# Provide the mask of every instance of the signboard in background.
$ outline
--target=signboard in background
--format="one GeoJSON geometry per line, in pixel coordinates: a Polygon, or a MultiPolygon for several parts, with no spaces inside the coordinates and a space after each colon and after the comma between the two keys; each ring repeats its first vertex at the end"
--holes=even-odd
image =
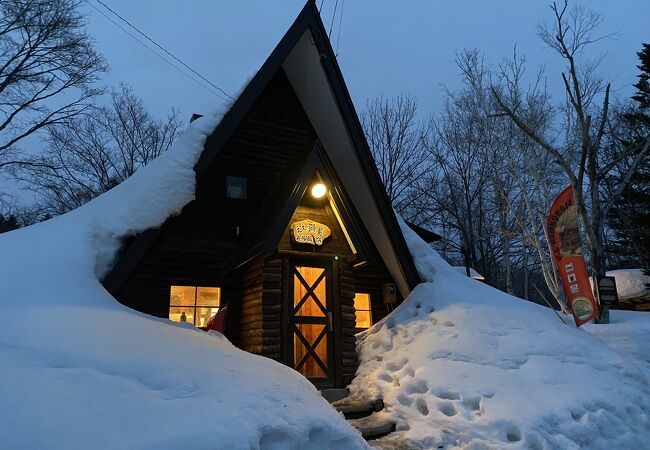
{"type": "Polygon", "coordinates": [[[598,279],[597,286],[598,297],[601,304],[607,306],[617,306],[619,302],[616,285],[615,277],[611,276],[603,276],[598,279]]]}
{"type": "Polygon", "coordinates": [[[561,277],[564,291],[572,310],[575,322],[578,327],[598,316],[598,307],[594,298],[581,245],[577,213],[575,204],[573,187],[569,185],[556,199],[551,206],[547,222],[547,227],[550,246],[561,277]]]}

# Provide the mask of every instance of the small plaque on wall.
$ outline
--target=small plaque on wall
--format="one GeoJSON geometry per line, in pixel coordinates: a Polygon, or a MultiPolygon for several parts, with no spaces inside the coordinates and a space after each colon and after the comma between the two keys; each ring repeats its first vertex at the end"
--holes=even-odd
{"type": "Polygon", "coordinates": [[[226,197],[229,198],[245,200],[247,197],[247,179],[242,177],[230,176],[226,176],[226,197]]]}
{"type": "Polygon", "coordinates": [[[323,241],[331,235],[331,231],[329,227],[325,225],[309,219],[294,222],[291,226],[292,231],[291,235],[294,242],[302,244],[310,244],[319,246],[323,244],[323,241]]]}

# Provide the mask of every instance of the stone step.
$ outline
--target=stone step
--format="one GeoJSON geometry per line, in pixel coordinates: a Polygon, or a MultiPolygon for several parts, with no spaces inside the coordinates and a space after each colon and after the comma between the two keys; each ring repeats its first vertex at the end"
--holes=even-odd
{"type": "Polygon", "coordinates": [[[338,411],[343,413],[346,419],[356,419],[368,416],[383,409],[383,400],[379,399],[375,400],[369,400],[359,397],[348,397],[332,403],[332,406],[338,411]]]}
{"type": "Polygon", "coordinates": [[[394,422],[377,414],[373,413],[372,415],[356,419],[352,419],[348,420],[350,424],[358,430],[367,441],[380,438],[386,436],[395,431],[396,426],[394,422]]]}
{"type": "Polygon", "coordinates": [[[323,397],[330,403],[336,402],[345,398],[349,396],[349,390],[345,388],[340,389],[321,389],[320,392],[323,397]]]}

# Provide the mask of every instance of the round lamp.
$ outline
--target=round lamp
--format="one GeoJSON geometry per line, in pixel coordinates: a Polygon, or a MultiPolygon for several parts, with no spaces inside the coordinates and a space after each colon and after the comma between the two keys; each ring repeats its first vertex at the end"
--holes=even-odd
{"type": "Polygon", "coordinates": [[[327,190],[326,186],[322,183],[316,183],[311,189],[311,195],[315,198],[321,198],[326,194],[327,190]]]}

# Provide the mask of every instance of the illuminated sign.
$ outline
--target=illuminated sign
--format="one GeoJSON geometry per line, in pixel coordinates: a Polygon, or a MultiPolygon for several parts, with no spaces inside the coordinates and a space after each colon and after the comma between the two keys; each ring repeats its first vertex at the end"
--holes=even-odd
{"type": "Polygon", "coordinates": [[[307,219],[303,220],[294,222],[291,226],[292,233],[291,234],[293,239],[296,243],[318,245],[318,246],[322,245],[323,241],[331,235],[331,231],[329,227],[323,224],[307,219]]]}

